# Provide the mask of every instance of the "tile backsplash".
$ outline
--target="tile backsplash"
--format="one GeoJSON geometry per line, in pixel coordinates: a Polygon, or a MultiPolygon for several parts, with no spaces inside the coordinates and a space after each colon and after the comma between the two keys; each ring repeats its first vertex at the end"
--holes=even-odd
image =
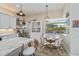
{"type": "Polygon", "coordinates": [[[0,36],[6,35],[15,34],[17,32],[13,29],[0,29],[0,36]]]}

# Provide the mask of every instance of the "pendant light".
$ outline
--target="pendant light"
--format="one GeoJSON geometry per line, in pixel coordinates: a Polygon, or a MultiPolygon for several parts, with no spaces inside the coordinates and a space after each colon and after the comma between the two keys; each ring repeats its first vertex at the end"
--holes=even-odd
{"type": "Polygon", "coordinates": [[[49,19],[48,12],[48,5],[45,5],[46,9],[46,14],[45,19],[49,19]]]}
{"type": "Polygon", "coordinates": [[[22,5],[21,3],[20,8],[21,8],[19,12],[15,14],[17,14],[19,16],[25,16],[25,14],[22,10],[22,5]]]}

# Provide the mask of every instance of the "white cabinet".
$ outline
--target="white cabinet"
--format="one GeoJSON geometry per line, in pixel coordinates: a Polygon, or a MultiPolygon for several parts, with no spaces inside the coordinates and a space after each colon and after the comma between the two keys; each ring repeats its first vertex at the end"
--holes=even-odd
{"type": "Polygon", "coordinates": [[[10,28],[16,28],[16,17],[11,16],[10,19],[10,28]]]}
{"type": "Polygon", "coordinates": [[[1,13],[0,15],[0,29],[1,27],[1,13]]]}
{"type": "Polygon", "coordinates": [[[41,32],[41,22],[39,21],[32,21],[32,32],[41,32]]]}
{"type": "Polygon", "coordinates": [[[0,13],[0,29],[3,28],[16,28],[16,17],[11,16],[4,14],[0,13]]]}
{"type": "Polygon", "coordinates": [[[42,22],[40,21],[31,21],[31,29],[30,36],[31,38],[35,38],[40,39],[40,38],[42,35],[42,22]]]}
{"type": "Polygon", "coordinates": [[[3,15],[5,14],[0,14],[0,28],[8,28],[9,26],[9,16],[3,15]]]}

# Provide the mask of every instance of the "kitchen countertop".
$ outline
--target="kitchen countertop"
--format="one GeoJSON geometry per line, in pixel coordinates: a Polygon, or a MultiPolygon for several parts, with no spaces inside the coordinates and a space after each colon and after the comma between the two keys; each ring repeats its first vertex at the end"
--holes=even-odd
{"type": "Polygon", "coordinates": [[[11,38],[1,41],[0,42],[0,56],[4,56],[10,53],[14,50],[18,48],[21,48],[22,44],[27,44],[31,41],[33,40],[31,39],[25,38],[13,37],[15,38],[11,38]]]}
{"type": "Polygon", "coordinates": [[[8,36],[15,35],[15,33],[13,34],[0,34],[0,37],[8,36]]]}

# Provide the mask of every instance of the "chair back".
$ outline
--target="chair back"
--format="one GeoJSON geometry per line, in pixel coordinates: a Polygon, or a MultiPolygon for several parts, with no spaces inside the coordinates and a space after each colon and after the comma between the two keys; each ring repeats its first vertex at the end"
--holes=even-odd
{"type": "Polygon", "coordinates": [[[34,48],[36,48],[37,50],[39,42],[38,41],[36,38],[34,41],[35,46],[34,44],[34,48]]]}
{"type": "Polygon", "coordinates": [[[44,41],[43,38],[40,38],[40,42],[42,45],[44,41]]]}
{"type": "Polygon", "coordinates": [[[23,56],[24,46],[24,44],[22,44],[21,49],[20,53],[19,51],[19,56],[23,56]]]}
{"type": "Polygon", "coordinates": [[[60,46],[61,46],[62,39],[60,39],[56,41],[55,44],[57,47],[60,46]]]}
{"type": "Polygon", "coordinates": [[[62,43],[62,38],[61,38],[57,41],[59,41],[59,45],[63,44],[62,43]]]}
{"type": "Polygon", "coordinates": [[[28,47],[31,47],[31,42],[29,42],[28,45],[28,47]]]}

